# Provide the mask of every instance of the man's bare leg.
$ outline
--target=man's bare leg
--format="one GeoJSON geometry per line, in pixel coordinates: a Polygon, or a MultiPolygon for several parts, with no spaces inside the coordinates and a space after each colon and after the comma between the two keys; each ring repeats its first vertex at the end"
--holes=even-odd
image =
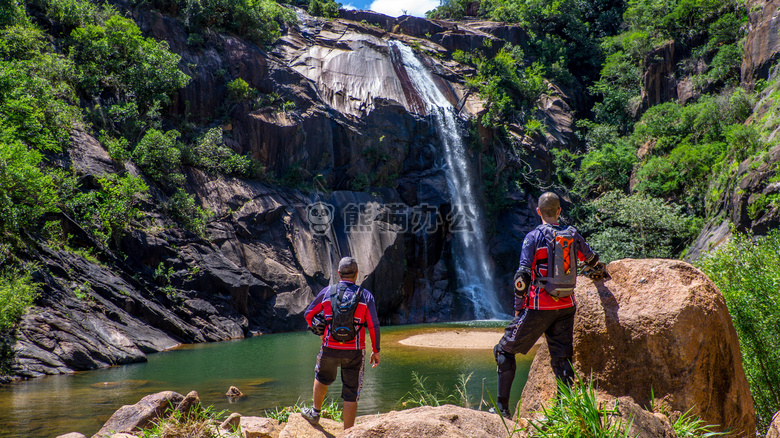
{"type": "Polygon", "coordinates": [[[342,418],[344,422],[344,428],[345,430],[350,428],[354,425],[356,417],[357,409],[357,402],[346,402],[345,400],[343,409],[342,418]]]}
{"type": "Polygon", "coordinates": [[[313,397],[314,409],[320,411],[322,407],[326,393],[327,395],[328,386],[321,383],[315,377],[313,388],[313,397]]]}

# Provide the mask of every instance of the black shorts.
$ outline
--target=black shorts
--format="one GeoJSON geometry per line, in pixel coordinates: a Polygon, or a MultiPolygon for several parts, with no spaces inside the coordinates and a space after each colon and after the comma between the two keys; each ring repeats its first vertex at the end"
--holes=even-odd
{"type": "Polygon", "coordinates": [[[341,350],[329,348],[323,346],[317,357],[317,363],[315,367],[315,378],[321,383],[325,385],[330,385],[335,381],[338,367],[341,367],[342,390],[341,397],[345,402],[357,402],[362,386],[365,350],[341,350]]]}
{"type": "Polygon", "coordinates": [[[573,336],[574,318],[576,311],[576,306],[562,309],[550,310],[536,310],[525,308],[515,317],[505,329],[505,333],[498,344],[505,352],[513,354],[527,354],[543,333],[546,338],[551,357],[571,358],[573,354],[573,336]]]}

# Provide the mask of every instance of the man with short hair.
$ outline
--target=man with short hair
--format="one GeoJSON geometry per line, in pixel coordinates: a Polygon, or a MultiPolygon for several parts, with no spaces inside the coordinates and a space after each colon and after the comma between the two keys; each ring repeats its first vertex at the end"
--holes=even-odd
{"type": "Polygon", "coordinates": [[[317,357],[313,390],[313,407],[302,409],[301,414],[313,425],[318,423],[323,402],[329,385],[335,381],[337,370],[341,366],[342,391],[341,396],[344,401],[343,413],[344,429],[348,429],[354,425],[357,411],[357,403],[362,385],[365,349],[365,330],[368,326],[373,351],[370,357],[370,362],[374,368],[380,361],[380,332],[374,297],[370,292],[355,284],[358,276],[358,268],[356,260],[351,257],[343,257],[339,263],[338,272],[341,280],[338,284],[324,288],[305,311],[305,317],[309,326],[313,328],[313,319],[322,311],[324,321],[330,321],[333,316],[333,300],[348,302],[357,294],[358,301],[354,313],[354,323],[357,330],[354,339],[342,343],[334,339],[330,324],[325,324],[321,350],[317,357]]]}
{"type": "MultiPolygon", "coordinates": [[[[560,199],[555,193],[547,192],[540,196],[536,210],[543,223],[524,237],[519,266],[514,278],[515,297],[514,302],[515,317],[505,329],[505,333],[493,352],[497,363],[498,381],[497,407],[502,416],[512,418],[509,409],[509,398],[516,369],[516,353],[527,354],[542,334],[546,337],[551,357],[551,365],[556,377],[570,386],[573,376],[572,362],[573,352],[573,330],[576,305],[574,295],[560,296],[565,294],[548,293],[545,287],[548,276],[548,248],[552,252],[554,237],[563,232],[574,247],[576,257],[590,266],[604,268],[597,255],[574,228],[561,226],[558,220],[561,212],[560,199]]],[[[576,278],[576,259],[573,266],[572,281],[576,278]]],[[[554,292],[554,286],[546,286],[554,292]]]]}

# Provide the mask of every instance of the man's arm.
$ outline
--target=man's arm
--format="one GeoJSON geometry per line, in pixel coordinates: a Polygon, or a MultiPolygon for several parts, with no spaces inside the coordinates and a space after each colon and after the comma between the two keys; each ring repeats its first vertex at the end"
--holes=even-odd
{"type": "Polygon", "coordinates": [[[372,351],[375,353],[379,353],[380,349],[380,329],[378,316],[373,295],[365,294],[368,311],[366,317],[366,323],[372,343],[372,351]]]}
{"type": "Polygon", "coordinates": [[[533,230],[527,234],[524,239],[520,258],[519,267],[515,274],[514,281],[514,309],[516,312],[522,309],[532,281],[532,269],[537,247],[537,231],[533,230]]]}
{"type": "Polygon", "coordinates": [[[330,290],[328,286],[321,291],[309,305],[304,313],[307,325],[311,326],[312,322],[312,318],[321,311],[324,309],[323,302],[326,295],[326,291],[330,290]]]}
{"type": "Polygon", "coordinates": [[[580,261],[584,261],[588,266],[594,267],[598,264],[599,260],[599,255],[590,247],[582,236],[577,232],[575,233],[578,251],[578,257],[580,261]]]}

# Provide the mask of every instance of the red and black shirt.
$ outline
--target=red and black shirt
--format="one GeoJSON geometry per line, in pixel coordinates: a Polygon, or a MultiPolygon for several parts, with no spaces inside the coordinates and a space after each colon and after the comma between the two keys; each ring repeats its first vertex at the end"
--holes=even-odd
{"type": "MultiPolygon", "coordinates": [[[[323,340],[323,346],[341,350],[352,350],[365,349],[365,330],[367,326],[370,335],[373,352],[380,352],[380,335],[379,324],[374,297],[368,290],[362,289],[360,300],[354,314],[354,320],[359,329],[355,338],[351,341],[342,343],[335,340],[330,336],[330,324],[327,325],[323,340]]],[[[328,286],[321,291],[308,307],[305,312],[306,323],[311,326],[312,318],[319,313],[323,312],[326,320],[330,320],[332,316],[332,309],[330,297],[332,288],[328,286]]],[[[347,285],[344,294],[344,299],[349,299],[350,295],[358,292],[358,287],[353,282],[342,280],[338,286],[347,285]]]]}

